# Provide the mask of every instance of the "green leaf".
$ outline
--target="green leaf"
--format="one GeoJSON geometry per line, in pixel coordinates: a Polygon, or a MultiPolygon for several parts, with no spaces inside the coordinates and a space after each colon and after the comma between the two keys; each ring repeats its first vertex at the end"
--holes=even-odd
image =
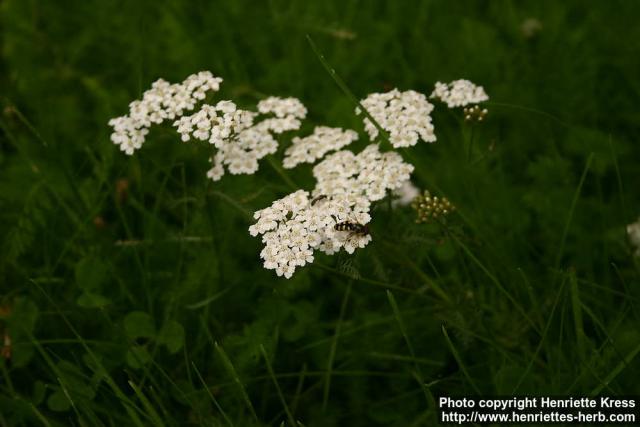
{"type": "Polygon", "coordinates": [[[107,265],[95,256],[91,255],[82,259],[76,264],[75,271],[76,284],[82,289],[87,290],[96,290],[103,284],[107,277],[107,265]]]}
{"type": "Polygon", "coordinates": [[[111,300],[99,294],[94,293],[89,291],[85,291],[79,296],[77,300],[77,304],[81,307],[88,308],[94,308],[103,307],[110,304],[111,300]]]}
{"type": "Polygon", "coordinates": [[[64,412],[69,410],[71,406],[70,401],[61,389],[58,389],[50,395],[47,401],[47,405],[50,410],[57,412],[64,412]]]}
{"type": "Polygon", "coordinates": [[[30,361],[34,353],[34,346],[30,343],[39,313],[38,308],[34,302],[28,298],[24,297],[18,297],[15,301],[10,315],[7,319],[8,330],[13,342],[20,342],[21,344],[13,347],[12,352],[12,366],[16,368],[24,366],[30,361]]]}
{"type": "Polygon", "coordinates": [[[153,318],[147,313],[140,311],[133,311],[126,315],[124,319],[124,327],[126,336],[132,340],[136,338],[155,338],[156,334],[155,324],[153,318]]]}
{"type": "Polygon", "coordinates": [[[141,368],[145,365],[151,360],[151,356],[145,346],[140,346],[136,345],[129,349],[126,355],[126,360],[128,365],[133,368],[137,369],[141,368]]]}
{"type": "Polygon", "coordinates": [[[164,324],[159,333],[157,340],[159,344],[166,346],[170,353],[175,353],[181,349],[184,344],[184,329],[180,323],[171,320],[164,324]]]}
{"type": "Polygon", "coordinates": [[[37,406],[38,405],[43,402],[46,394],[46,387],[43,381],[37,380],[34,384],[32,396],[32,403],[37,406]]]}
{"type": "Polygon", "coordinates": [[[290,307],[290,313],[282,325],[282,335],[283,339],[289,342],[294,342],[305,336],[309,329],[313,327],[313,323],[317,320],[317,308],[308,301],[300,301],[297,305],[290,307]]]}
{"type": "Polygon", "coordinates": [[[454,243],[449,239],[443,241],[435,247],[435,254],[437,258],[441,261],[451,261],[456,255],[454,243]]]}
{"type": "Polygon", "coordinates": [[[87,383],[87,378],[77,364],[64,360],[57,363],[57,368],[66,390],[74,401],[81,400],[93,400],[95,397],[95,392],[92,386],[87,383]]]}
{"type": "MultiPolygon", "coordinates": [[[[21,331],[25,331],[30,333],[33,332],[38,316],[38,308],[34,302],[28,298],[24,297],[18,297],[15,301],[11,314],[7,322],[21,331]]],[[[19,331],[12,331],[13,333],[17,333],[19,331]]]]}

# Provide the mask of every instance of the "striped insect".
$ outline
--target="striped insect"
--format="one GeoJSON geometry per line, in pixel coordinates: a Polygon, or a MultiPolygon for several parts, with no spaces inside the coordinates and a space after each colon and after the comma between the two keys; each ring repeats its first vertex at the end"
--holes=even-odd
{"type": "Polygon", "coordinates": [[[349,231],[351,235],[358,235],[363,236],[369,234],[369,229],[368,225],[364,225],[356,222],[348,221],[341,221],[343,222],[336,223],[334,227],[335,231],[349,231]]]}
{"type": "Polygon", "coordinates": [[[345,242],[353,243],[351,240],[364,237],[370,234],[369,225],[364,225],[354,221],[343,221],[335,224],[333,228],[337,231],[345,231],[349,233],[345,239],[345,242]]]}

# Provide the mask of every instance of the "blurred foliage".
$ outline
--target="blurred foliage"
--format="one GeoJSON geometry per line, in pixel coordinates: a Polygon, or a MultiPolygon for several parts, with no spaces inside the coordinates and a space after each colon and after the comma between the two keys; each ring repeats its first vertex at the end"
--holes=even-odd
{"type": "MultiPolygon", "coordinates": [[[[0,340],[0,425],[103,426],[118,425],[289,425],[287,412],[306,426],[433,425],[435,412],[424,395],[499,394],[639,394],[639,266],[626,239],[624,227],[640,214],[640,116],[638,112],[640,56],[639,2],[522,1],[291,1],[69,1],[3,0],[0,4],[2,50],[0,60],[0,340]],[[219,184],[206,181],[208,148],[180,142],[169,126],[153,128],[143,149],[129,158],[109,142],[108,119],[126,112],[127,105],[159,77],[175,82],[203,69],[225,78],[220,96],[248,105],[267,95],[296,96],[309,107],[309,123],[364,129],[350,102],[325,71],[304,38],[308,33],[357,97],[395,87],[430,93],[434,82],[466,78],[484,86],[491,97],[487,119],[481,124],[464,123],[462,112],[437,108],[434,117],[438,142],[401,151],[405,159],[415,165],[414,183],[452,201],[457,210],[443,223],[415,224],[415,211],[381,202],[373,209],[372,244],[353,255],[320,256],[288,281],[261,267],[259,241],[247,233],[254,212],[292,190],[266,160],[256,176],[226,176],[219,184]],[[270,375],[262,347],[274,371],[270,375]]],[[[310,189],[313,183],[309,167],[299,167],[288,176],[300,187],[310,189]]],[[[287,139],[273,160],[280,161],[287,139]]]]}

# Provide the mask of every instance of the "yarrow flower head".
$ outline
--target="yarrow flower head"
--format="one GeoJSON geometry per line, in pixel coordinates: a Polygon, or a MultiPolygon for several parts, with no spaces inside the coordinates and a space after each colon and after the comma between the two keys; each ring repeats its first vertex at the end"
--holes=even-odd
{"type": "Polygon", "coordinates": [[[412,202],[412,206],[417,212],[417,216],[416,223],[423,223],[446,216],[455,210],[455,206],[445,197],[432,196],[428,190],[425,190],[423,194],[417,196],[412,202]]]}
{"type": "Polygon", "coordinates": [[[192,139],[207,141],[218,150],[210,160],[213,164],[206,176],[217,181],[225,174],[225,168],[232,174],[253,174],[259,169],[258,160],[277,151],[278,144],[272,135],[298,129],[307,113],[305,106],[296,98],[270,97],[257,103],[257,112],[239,109],[234,102],[227,100],[220,101],[214,105],[205,104],[195,113],[183,116],[185,111],[194,109],[197,103],[205,99],[207,91],[218,91],[223,79],[215,77],[207,70],[190,76],[180,84],[171,84],[161,79],[152,84],[152,88],[145,92],[141,100],[133,101],[129,106],[129,114],[109,121],[114,130],[111,136],[112,141],[128,154],[132,154],[142,146],[152,124],[159,124],[166,120],[174,120],[173,124],[184,142],[192,139]]]}
{"type": "Polygon", "coordinates": [[[118,145],[122,151],[130,155],[142,146],[152,124],[159,124],[166,120],[173,120],[181,115],[187,110],[192,110],[198,102],[204,99],[207,91],[218,91],[223,79],[213,76],[209,71],[203,71],[188,77],[181,83],[171,84],[162,79],[155,81],[150,89],[143,93],[142,99],[134,101],[129,104],[129,114],[111,119],[108,124],[114,128],[111,137],[112,142],[118,145]]]}
{"type": "MultiPolygon", "coordinates": [[[[290,278],[296,269],[313,261],[315,251],[333,254],[343,249],[350,254],[372,241],[369,229],[371,205],[391,193],[397,197],[393,205],[405,205],[412,199],[421,220],[447,214],[453,208],[446,199],[431,198],[428,192],[421,196],[409,180],[414,167],[394,151],[382,152],[375,142],[357,154],[344,148],[359,138],[354,130],[317,126],[310,135],[294,138],[283,159],[284,168],[292,168],[301,163],[313,163],[323,158],[312,170],[317,183],[312,191],[299,190],[275,201],[272,205],[255,213],[255,223],[248,229],[252,236],[261,236],[264,247],[260,254],[266,268],[275,270],[278,275],[290,278]]],[[[255,110],[240,109],[231,100],[222,100],[214,104],[204,104],[195,112],[184,115],[205,100],[207,91],[218,91],[222,80],[206,70],[190,76],[181,83],[171,84],[160,78],[139,99],[130,103],[128,114],[108,121],[113,130],[111,138],[127,155],[142,147],[151,126],[170,120],[184,142],[195,140],[208,142],[212,148],[211,167],[206,176],[217,182],[227,172],[234,174],[252,174],[258,170],[260,158],[278,152],[277,136],[285,132],[299,130],[308,110],[298,99],[271,96],[257,103],[255,110]]],[[[436,142],[431,115],[434,107],[425,95],[411,90],[402,92],[394,89],[388,92],[372,94],[363,99],[356,113],[364,115],[365,131],[373,142],[382,130],[394,148],[414,146],[419,141],[436,142]]],[[[439,98],[451,107],[478,103],[489,99],[483,89],[466,80],[458,80],[449,84],[437,83],[431,98],[439,98]]],[[[474,106],[465,110],[466,119],[482,120],[487,111],[474,106]]],[[[632,241],[640,247],[640,220],[637,227],[629,230],[632,241]]]]}
{"type": "Polygon", "coordinates": [[[437,82],[430,98],[434,98],[446,103],[449,108],[463,107],[469,105],[487,101],[489,98],[482,86],[478,86],[472,83],[470,80],[460,79],[447,84],[441,82],[437,82]]]}
{"type": "Polygon", "coordinates": [[[292,144],[285,152],[283,163],[284,168],[293,168],[299,164],[304,163],[312,163],[325,156],[328,152],[338,150],[350,144],[358,138],[357,132],[350,130],[344,130],[340,128],[334,128],[323,126],[319,126],[314,129],[312,134],[303,138],[297,137],[293,137],[292,144]]]}
{"type": "Polygon", "coordinates": [[[279,134],[288,131],[300,129],[301,123],[301,119],[305,118],[307,114],[307,109],[298,99],[290,97],[288,98],[281,98],[272,96],[260,101],[257,106],[259,113],[266,115],[274,115],[275,117],[264,120],[264,126],[273,132],[279,134]]]}
{"type": "Polygon", "coordinates": [[[206,104],[202,106],[200,110],[191,115],[182,117],[173,124],[177,129],[181,136],[182,141],[186,142],[193,138],[204,141],[208,141],[218,149],[222,148],[230,137],[237,134],[243,130],[249,128],[253,123],[255,113],[238,109],[233,101],[220,101],[214,106],[206,104]]]}
{"type": "Polygon", "coordinates": [[[258,221],[250,227],[249,231],[252,236],[262,235],[262,241],[265,245],[260,254],[266,268],[275,270],[277,275],[290,278],[296,269],[314,261],[314,251],[319,250],[331,255],[343,248],[349,253],[353,253],[355,249],[364,247],[372,239],[368,233],[356,233],[340,229],[339,225],[348,222],[364,227],[370,220],[370,215],[344,196],[326,197],[321,200],[310,199],[308,191],[299,190],[276,201],[270,207],[257,211],[253,217],[258,221]]]}
{"type": "Polygon", "coordinates": [[[371,218],[369,213],[372,202],[383,198],[388,190],[400,188],[408,179],[414,167],[403,162],[401,156],[394,152],[381,153],[376,143],[357,154],[345,150],[334,153],[314,167],[313,173],[317,180],[317,184],[311,195],[306,191],[300,190],[274,202],[271,207],[256,212],[254,216],[257,222],[248,229],[253,236],[261,235],[265,246],[261,253],[266,269],[275,269],[279,276],[291,277],[297,267],[313,262],[315,249],[332,255],[342,249],[352,254],[357,248],[362,248],[372,240],[367,225],[371,218]]]}
{"type": "Polygon", "coordinates": [[[211,159],[212,167],[207,173],[208,178],[217,181],[225,174],[225,165],[231,174],[253,174],[259,169],[258,161],[264,157],[277,151],[278,144],[272,135],[299,129],[301,122],[306,116],[307,110],[301,102],[294,98],[286,98],[270,97],[259,102],[257,106],[258,113],[251,112],[247,117],[246,125],[239,126],[234,133],[230,133],[217,145],[218,151],[211,159]]]}
{"type": "Polygon", "coordinates": [[[398,153],[392,151],[381,153],[377,144],[371,144],[357,155],[350,151],[343,150],[330,155],[314,167],[313,174],[317,181],[317,185],[313,191],[314,196],[324,195],[329,196],[344,195],[348,198],[353,198],[365,201],[367,210],[371,202],[379,200],[385,197],[387,191],[399,188],[409,179],[414,167],[404,161],[398,153]]]}
{"type": "Polygon", "coordinates": [[[475,105],[471,107],[465,107],[463,111],[464,113],[465,121],[470,122],[482,122],[488,113],[488,109],[482,109],[477,105],[475,105]]]}
{"type": "MultiPolygon", "coordinates": [[[[436,138],[430,114],[434,107],[427,99],[425,95],[411,90],[403,92],[394,89],[385,93],[372,93],[360,103],[383,129],[389,132],[389,138],[392,145],[397,148],[416,145],[419,139],[428,142],[435,142],[436,138]]],[[[377,127],[366,117],[364,119],[365,129],[372,141],[378,136],[379,132],[377,127]]],[[[363,113],[357,107],[356,114],[363,113]]]]}

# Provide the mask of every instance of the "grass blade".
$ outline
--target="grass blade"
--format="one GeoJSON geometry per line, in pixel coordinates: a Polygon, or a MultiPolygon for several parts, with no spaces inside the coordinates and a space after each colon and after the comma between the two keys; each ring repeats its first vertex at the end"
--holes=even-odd
{"type": "Polygon", "coordinates": [[[391,291],[387,290],[387,297],[392,309],[394,316],[409,351],[414,367],[414,371],[413,375],[421,387],[425,396],[428,405],[435,410],[435,400],[425,385],[423,376],[419,365],[416,360],[415,352],[410,340],[398,306],[394,296],[391,291]]]}
{"type": "Polygon", "coordinates": [[[446,340],[455,359],[467,380],[472,387],[478,395],[482,394],[477,386],[474,381],[469,374],[464,363],[457,350],[453,344],[444,325],[442,325],[442,331],[446,340]]]}
{"type": "Polygon", "coordinates": [[[210,398],[220,413],[230,427],[234,427],[234,425],[224,411],[211,391],[209,387],[204,380],[198,369],[196,365],[192,362],[193,367],[195,372],[210,398]]]}
{"type": "Polygon", "coordinates": [[[51,427],[51,425],[44,415],[39,411],[33,403],[29,402],[29,406],[32,411],[34,414],[42,424],[46,427],[51,427]]]}
{"type": "Polygon", "coordinates": [[[591,391],[590,396],[595,396],[599,395],[602,390],[606,387],[627,367],[640,352],[640,344],[638,344],[622,361],[618,363],[616,367],[609,373],[603,382],[591,391]]]}
{"type": "Polygon", "coordinates": [[[164,427],[164,424],[158,413],[142,391],[133,381],[128,381],[128,383],[140,401],[147,412],[147,414],[154,424],[156,426],[164,427]]]}
{"type": "Polygon", "coordinates": [[[278,396],[284,409],[288,419],[291,426],[295,426],[296,422],[287,404],[281,389],[276,378],[272,367],[264,347],[261,343],[260,346],[260,350],[264,359],[269,373],[276,388],[278,396]]]}
{"type": "Polygon", "coordinates": [[[241,393],[243,399],[252,416],[257,423],[258,421],[258,417],[253,406],[244,386],[241,381],[231,361],[227,355],[222,347],[216,342],[214,344],[216,352],[217,352],[221,359],[225,368],[231,376],[234,382],[238,387],[241,393]]]}
{"type": "Polygon", "coordinates": [[[559,289],[557,294],[550,314],[544,330],[543,330],[541,338],[538,345],[527,366],[514,388],[511,394],[514,395],[519,388],[526,377],[529,373],[533,365],[535,360],[540,352],[543,344],[549,331],[554,315],[565,285],[566,281],[563,281],[559,289]]]}
{"type": "Polygon", "coordinates": [[[325,69],[337,85],[348,98],[350,99],[352,103],[362,111],[366,118],[370,120],[378,130],[384,141],[388,143],[391,148],[393,147],[389,139],[388,134],[371,114],[366,110],[358,99],[353,93],[331,65],[327,61],[324,56],[319,50],[309,35],[307,33],[306,38],[313,51],[325,69]]]}
{"type": "Polygon", "coordinates": [[[401,316],[400,311],[394,296],[391,291],[387,290],[387,297],[394,314],[394,316],[398,324],[399,328],[407,346],[412,359],[416,359],[415,353],[412,345],[408,337],[407,331],[401,316]]]}
{"type": "Polygon", "coordinates": [[[528,322],[539,335],[540,331],[535,323],[512,295],[504,287],[501,283],[473,253],[469,249],[466,245],[459,240],[455,235],[451,235],[456,242],[476,265],[482,270],[485,274],[496,286],[509,300],[520,313],[528,322]]]}
{"type": "Polygon", "coordinates": [[[302,395],[302,390],[306,376],[307,370],[307,366],[308,365],[304,364],[301,370],[296,388],[296,392],[291,405],[291,411],[293,416],[295,417],[295,415],[301,395],[302,395]]]}
{"type": "Polygon", "coordinates": [[[323,393],[323,405],[322,403],[323,412],[326,408],[328,400],[330,388],[332,371],[338,342],[340,336],[342,324],[352,286],[352,281],[349,282],[342,301],[339,317],[336,327],[335,333],[331,344],[324,384],[323,393]]]}
{"type": "Polygon", "coordinates": [[[576,334],[577,348],[580,360],[584,360],[585,356],[585,336],[583,324],[583,318],[581,309],[582,305],[580,299],[577,279],[574,271],[570,271],[570,289],[571,293],[572,307],[575,331],[576,334]]]}
{"type": "Polygon", "coordinates": [[[574,212],[585,180],[594,156],[594,153],[590,153],[583,171],[579,182],[573,197],[570,207],[569,212],[562,235],[557,255],[556,254],[555,266],[554,270],[557,271],[559,270],[562,254],[563,254],[567,236],[573,217],[574,212]]]}
{"type": "MultiPolygon", "coordinates": [[[[45,296],[55,308],[57,312],[74,335],[83,348],[87,353],[107,384],[114,393],[135,425],[139,427],[145,427],[135,411],[142,412],[122,391],[115,382],[97,356],[77,331],[55,302],[36,281],[30,280],[45,296]]],[[[39,350],[43,357],[48,358],[48,356],[36,340],[32,336],[32,340],[39,350]]]]}
{"type": "Polygon", "coordinates": [[[619,194],[622,211],[623,217],[626,221],[627,215],[626,203],[625,201],[623,183],[620,170],[618,161],[618,157],[613,144],[611,135],[608,140],[614,167],[616,174],[616,178],[619,194]]]}

